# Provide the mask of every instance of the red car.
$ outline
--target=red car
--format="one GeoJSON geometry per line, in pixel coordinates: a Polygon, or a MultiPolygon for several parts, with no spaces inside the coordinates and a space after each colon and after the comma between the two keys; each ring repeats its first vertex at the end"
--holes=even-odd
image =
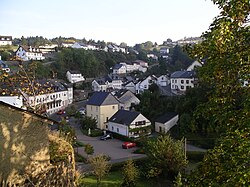
{"type": "Polygon", "coordinates": [[[125,142],[122,144],[122,148],[124,149],[133,148],[131,147],[136,147],[136,143],[130,142],[125,142]]]}

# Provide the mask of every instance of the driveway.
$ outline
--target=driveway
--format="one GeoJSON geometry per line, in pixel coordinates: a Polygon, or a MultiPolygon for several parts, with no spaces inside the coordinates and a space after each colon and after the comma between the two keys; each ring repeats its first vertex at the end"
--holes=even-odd
{"type": "MultiPolygon", "coordinates": [[[[138,148],[134,147],[136,148],[126,149],[122,149],[122,145],[123,141],[117,139],[101,140],[97,137],[90,137],[85,135],[81,132],[79,124],[71,122],[71,123],[75,130],[77,138],[78,141],[81,142],[85,144],[91,144],[94,148],[94,155],[100,154],[104,154],[110,156],[111,160],[110,161],[114,163],[116,162],[120,162],[126,160],[130,158],[141,158],[146,156],[142,154],[135,154],[132,152],[138,148]]],[[[86,153],[84,151],[84,147],[78,147],[77,149],[78,153],[86,157],[86,153]]]]}

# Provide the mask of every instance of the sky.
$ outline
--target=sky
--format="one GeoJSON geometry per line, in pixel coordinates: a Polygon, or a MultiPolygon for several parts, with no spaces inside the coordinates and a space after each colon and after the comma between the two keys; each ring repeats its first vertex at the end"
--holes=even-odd
{"type": "Polygon", "coordinates": [[[96,40],[103,40],[106,42],[113,42],[119,44],[122,42],[132,45],[149,41],[156,42],[160,44],[170,38],[174,41],[187,37],[194,37],[199,36],[208,29],[213,20],[219,13],[219,9],[213,4],[211,0],[0,0],[0,35],[9,35],[15,37],[42,36],[49,39],[60,36],[65,37],[74,37],[78,39],[86,38],[87,40],[91,39],[96,40]]]}

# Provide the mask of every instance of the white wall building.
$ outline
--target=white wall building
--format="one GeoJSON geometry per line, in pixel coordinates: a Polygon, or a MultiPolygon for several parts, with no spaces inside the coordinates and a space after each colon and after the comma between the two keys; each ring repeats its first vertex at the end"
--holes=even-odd
{"type": "Polygon", "coordinates": [[[191,71],[195,70],[196,67],[202,67],[202,64],[200,62],[196,61],[194,61],[187,69],[187,71],[191,71]]]}
{"type": "Polygon", "coordinates": [[[136,84],[136,93],[139,94],[144,92],[144,91],[149,89],[149,86],[153,84],[154,83],[156,83],[156,78],[153,76],[148,76],[146,79],[142,80],[137,83],[136,84]]]}
{"type": "Polygon", "coordinates": [[[127,70],[126,66],[120,63],[121,64],[116,64],[113,68],[113,74],[124,74],[128,71],[127,70]]]}
{"type": "Polygon", "coordinates": [[[23,61],[34,60],[44,60],[45,58],[39,48],[35,48],[30,46],[29,47],[25,46],[19,46],[16,52],[15,51],[16,56],[17,56],[23,60],[23,61]]]}
{"type": "Polygon", "coordinates": [[[23,97],[21,96],[0,96],[0,101],[2,101],[6,103],[19,108],[23,108],[24,107],[23,102],[23,97]]]}
{"type": "Polygon", "coordinates": [[[70,83],[74,83],[84,81],[85,79],[79,71],[75,71],[69,70],[71,71],[67,71],[66,76],[67,78],[70,83]]]}
{"type": "Polygon", "coordinates": [[[195,72],[193,71],[177,71],[173,73],[172,73],[170,77],[171,85],[171,91],[177,94],[184,94],[187,89],[195,87],[194,86],[195,76],[195,72]]]}
{"type": "Polygon", "coordinates": [[[162,116],[161,116],[155,120],[155,131],[161,133],[167,133],[173,126],[177,124],[179,117],[177,113],[173,112],[168,112],[170,113],[167,113],[162,116]]]}
{"type": "Polygon", "coordinates": [[[155,83],[159,86],[167,86],[170,82],[170,80],[168,76],[166,75],[162,75],[158,77],[157,78],[157,82],[155,83]]]}
{"type": "Polygon", "coordinates": [[[136,138],[140,137],[141,134],[150,134],[151,132],[151,123],[148,119],[138,112],[132,111],[123,110],[119,110],[109,119],[108,124],[108,130],[115,133],[132,138],[136,138]],[[141,128],[145,127],[144,128],[144,129],[141,128]]]}
{"type": "Polygon", "coordinates": [[[12,36],[0,36],[0,46],[8,45],[12,45],[12,36]]]}
{"type": "Polygon", "coordinates": [[[52,53],[56,51],[56,48],[59,46],[56,44],[45,44],[47,45],[39,46],[39,49],[43,54],[52,53]]]}

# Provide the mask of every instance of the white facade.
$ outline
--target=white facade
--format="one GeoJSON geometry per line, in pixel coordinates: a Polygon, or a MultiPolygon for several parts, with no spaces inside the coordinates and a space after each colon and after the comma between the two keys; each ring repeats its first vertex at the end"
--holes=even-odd
{"type": "Polygon", "coordinates": [[[202,65],[200,62],[196,61],[194,61],[187,69],[187,71],[190,71],[195,70],[195,67],[201,67],[202,65]]]}
{"type": "Polygon", "coordinates": [[[44,106],[45,106],[46,111],[48,114],[52,114],[55,113],[60,110],[64,109],[70,104],[73,102],[73,88],[68,88],[67,90],[61,91],[45,94],[34,96],[28,96],[27,101],[27,105],[34,106],[39,106],[37,105],[44,106]]]}
{"type": "Polygon", "coordinates": [[[71,71],[67,71],[66,76],[68,80],[70,83],[74,83],[82,81],[86,80],[85,79],[80,72],[76,72],[72,71],[71,73],[71,71]]]}
{"type": "Polygon", "coordinates": [[[157,83],[155,83],[159,86],[167,86],[170,82],[169,77],[168,79],[167,75],[161,75],[161,76],[157,78],[157,83]]]}
{"type": "Polygon", "coordinates": [[[8,45],[12,45],[12,37],[10,36],[0,36],[0,46],[8,45]]]}
{"type": "Polygon", "coordinates": [[[106,82],[102,84],[100,82],[100,84],[95,80],[93,80],[92,83],[92,90],[96,92],[97,91],[106,91],[107,89],[109,84],[107,80],[106,82]]]}
{"type": "Polygon", "coordinates": [[[177,124],[179,117],[177,114],[176,116],[175,116],[171,119],[168,121],[164,123],[159,122],[155,122],[155,131],[161,133],[167,133],[173,126],[177,124]]]}
{"type": "Polygon", "coordinates": [[[194,77],[192,78],[171,78],[171,90],[177,90],[183,92],[185,92],[187,89],[195,87],[194,86],[194,77]]]}
{"type": "Polygon", "coordinates": [[[0,101],[4,102],[11,105],[19,108],[23,108],[23,100],[22,96],[0,96],[0,101]]]}
{"type": "Polygon", "coordinates": [[[61,43],[62,47],[67,47],[65,48],[72,47],[74,43],[62,43],[62,45],[61,43]]]}
{"type": "Polygon", "coordinates": [[[125,90],[126,89],[129,90],[133,93],[136,93],[136,84],[135,86],[134,82],[130,81],[132,82],[129,82],[123,86],[125,90]]]}
{"type": "Polygon", "coordinates": [[[150,85],[153,85],[151,84],[156,83],[155,79],[151,76],[148,76],[147,78],[141,81],[136,84],[136,92],[137,94],[142,93],[146,90],[148,90],[150,85]]]}
{"type": "Polygon", "coordinates": [[[125,74],[127,70],[126,71],[126,66],[122,65],[120,66],[116,66],[113,70],[113,74],[125,74]]]}
{"type": "Polygon", "coordinates": [[[41,52],[39,48],[34,48],[30,46],[30,47],[19,46],[19,47],[16,52],[15,54],[20,58],[25,61],[32,60],[44,60],[45,58],[41,52]]]}
{"type": "Polygon", "coordinates": [[[117,133],[121,135],[126,136],[130,138],[138,138],[140,136],[139,133],[140,132],[130,132],[130,130],[137,128],[145,127],[147,126],[151,126],[151,122],[145,117],[141,114],[140,114],[130,123],[132,124],[126,125],[122,124],[113,122],[111,121],[108,122],[108,130],[112,132],[117,133]]]}
{"type": "Polygon", "coordinates": [[[39,50],[44,54],[51,53],[55,52],[55,51],[58,46],[57,44],[47,44],[43,46],[39,46],[39,50]]]}

